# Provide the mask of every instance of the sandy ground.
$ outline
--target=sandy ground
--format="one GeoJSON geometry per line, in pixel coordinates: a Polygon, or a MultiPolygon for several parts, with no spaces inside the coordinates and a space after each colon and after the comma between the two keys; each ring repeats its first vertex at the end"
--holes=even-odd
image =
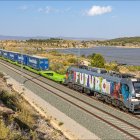
{"type": "Polygon", "coordinates": [[[30,103],[30,105],[34,107],[42,116],[46,117],[46,119],[50,119],[50,122],[53,127],[59,130],[69,139],[82,139],[87,140],[91,139],[94,140],[101,139],[94,134],[79,124],[75,121],[70,118],[63,113],[58,110],[52,106],[44,100],[32,92],[16,81],[10,77],[8,77],[7,80],[7,84],[13,85],[12,86],[13,90],[17,91],[20,94],[30,103]],[[60,124],[60,123],[62,123],[61,127],[60,124]]]}

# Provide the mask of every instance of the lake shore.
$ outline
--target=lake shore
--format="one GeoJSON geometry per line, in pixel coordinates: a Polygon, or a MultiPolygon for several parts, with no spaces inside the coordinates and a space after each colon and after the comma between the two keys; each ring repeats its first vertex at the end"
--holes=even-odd
{"type": "Polygon", "coordinates": [[[87,49],[90,48],[88,49],[92,48],[96,48],[100,47],[107,48],[105,47],[112,48],[127,48],[131,49],[131,48],[135,49],[136,48],[140,48],[140,46],[92,46],[90,47],[71,47],[67,48],[63,47],[59,48],[61,47],[51,48],[45,48],[48,50],[55,50],[59,49],[59,50],[63,49],[61,50],[66,49],[87,49]]]}

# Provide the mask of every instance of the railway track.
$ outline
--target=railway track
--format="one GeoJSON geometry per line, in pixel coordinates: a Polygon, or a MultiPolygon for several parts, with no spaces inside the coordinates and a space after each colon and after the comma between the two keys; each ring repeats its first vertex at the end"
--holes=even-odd
{"type": "MultiPolygon", "coordinates": [[[[86,101],[83,100],[73,95],[68,92],[59,89],[55,87],[48,83],[46,83],[43,81],[32,75],[22,71],[22,76],[26,78],[26,79],[31,81],[35,83],[41,87],[54,94],[60,98],[79,108],[92,116],[96,118],[118,130],[122,132],[131,138],[136,139],[140,139],[140,127],[137,126],[128,122],[127,121],[120,118],[114,115],[94,106],[86,101]]],[[[12,67],[7,65],[0,62],[1,64],[10,69],[19,74],[21,74],[21,71],[12,67]]]]}
{"type": "Polygon", "coordinates": [[[97,99],[93,96],[88,96],[85,94],[82,95],[86,96],[87,96],[87,97],[99,102],[104,105],[107,105],[108,107],[113,109],[117,111],[121,111],[121,112],[130,116],[133,118],[140,119],[140,114],[134,115],[136,114],[132,114],[132,113],[128,111],[127,113],[127,111],[125,112],[119,108],[117,107],[115,107],[111,104],[107,104],[107,103],[97,99]]]}
{"type": "MultiPolygon", "coordinates": [[[[45,83],[55,88],[55,89],[59,89],[58,90],[66,93],[69,94],[68,92],[74,91],[73,92],[79,95],[78,97],[79,99],[79,97],[81,94],[81,93],[76,91],[72,89],[69,90],[71,91],[66,92],[68,91],[65,91],[70,89],[65,86],[59,84],[51,80],[45,79],[47,78],[41,77],[37,78],[36,76],[39,76],[31,72],[30,73],[30,74],[32,74],[35,76],[30,75],[35,78],[36,78],[40,81],[45,83]],[[44,79],[48,81],[47,82],[45,81],[44,80],[44,79]],[[41,78],[43,79],[38,79],[41,78]]],[[[88,96],[87,94],[83,94],[81,95],[86,97],[84,98],[88,98],[97,102],[99,102],[103,105],[113,109],[114,110],[121,112],[121,113],[130,115],[132,118],[140,119],[140,114],[138,115],[134,115],[130,112],[125,112],[121,110],[120,109],[110,105],[106,103],[101,102],[103,101],[98,100],[94,97],[92,96],[88,96]]],[[[21,70],[22,69],[16,66],[15,70],[16,69],[21,71],[21,70]]],[[[23,72],[29,75],[29,71],[28,70],[28,74],[27,71],[22,71],[23,72]]],[[[11,64],[9,65],[13,66],[15,65],[11,64]]],[[[7,62],[5,62],[9,64],[8,65],[10,64],[7,62]]]]}

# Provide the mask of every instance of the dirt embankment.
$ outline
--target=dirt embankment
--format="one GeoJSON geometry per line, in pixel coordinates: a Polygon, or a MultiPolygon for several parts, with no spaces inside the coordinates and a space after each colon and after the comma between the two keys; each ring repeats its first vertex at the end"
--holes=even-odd
{"type": "Polygon", "coordinates": [[[11,85],[7,85],[4,79],[2,74],[0,74],[0,139],[9,140],[7,139],[33,140],[40,139],[44,140],[48,139],[53,140],[64,140],[68,139],[62,134],[62,132],[56,129],[50,124],[50,120],[43,117],[33,108],[29,105],[27,101],[18,93],[14,91],[13,90],[11,85]]]}

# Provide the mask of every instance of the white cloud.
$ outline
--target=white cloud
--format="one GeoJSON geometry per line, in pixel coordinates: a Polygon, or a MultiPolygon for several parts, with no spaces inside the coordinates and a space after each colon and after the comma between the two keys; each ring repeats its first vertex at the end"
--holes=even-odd
{"type": "Polygon", "coordinates": [[[23,11],[28,9],[28,6],[24,5],[18,8],[21,10],[23,10],[23,11]]]}
{"type": "Polygon", "coordinates": [[[106,13],[110,13],[112,11],[112,7],[110,6],[97,6],[95,5],[90,8],[90,9],[86,11],[86,15],[91,16],[101,15],[106,13]]]}
{"type": "Polygon", "coordinates": [[[36,11],[48,14],[51,13],[63,13],[68,12],[72,9],[70,8],[60,9],[54,8],[50,6],[47,6],[43,8],[38,8],[38,10],[36,11]]]}
{"type": "Polygon", "coordinates": [[[42,12],[48,14],[48,13],[57,12],[57,9],[55,9],[49,6],[44,7],[46,8],[38,8],[38,12],[42,12]]]}

